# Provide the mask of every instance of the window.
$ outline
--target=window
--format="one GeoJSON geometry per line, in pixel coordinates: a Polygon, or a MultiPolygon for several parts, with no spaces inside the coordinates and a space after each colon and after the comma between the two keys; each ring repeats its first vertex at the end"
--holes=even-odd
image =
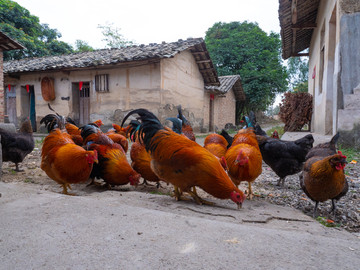
{"type": "Polygon", "coordinates": [[[109,92],[108,78],[108,74],[103,74],[101,75],[95,75],[95,90],[98,92],[109,92]]]}

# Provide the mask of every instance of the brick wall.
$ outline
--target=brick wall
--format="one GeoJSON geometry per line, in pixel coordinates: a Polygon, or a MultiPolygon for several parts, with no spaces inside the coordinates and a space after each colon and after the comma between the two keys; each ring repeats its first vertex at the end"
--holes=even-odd
{"type": "Polygon", "coordinates": [[[0,122],[4,122],[5,105],[4,94],[4,84],[3,67],[3,53],[0,49],[0,122]]]}

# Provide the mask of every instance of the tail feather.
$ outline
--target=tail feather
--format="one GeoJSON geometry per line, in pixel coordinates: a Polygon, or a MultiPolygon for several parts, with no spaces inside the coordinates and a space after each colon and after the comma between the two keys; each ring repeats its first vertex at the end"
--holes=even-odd
{"type": "Polygon", "coordinates": [[[171,121],[173,124],[172,130],[177,133],[180,134],[182,133],[182,123],[181,119],[173,117],[172,117],[165,119],[171,121]]]}
{"type": "Polygon", "coordinates": [[[220,134],[221,135],[227,140],[228,144],[227,148],[231,148],[229,147],[231,146],[233,141],[233,137],[231,137],[223,128],[220,134]]]}
{"type": "Polygon", "coordinates": [[[44,123],[44,124],[47,129],[49,133],[56,128],[63,129],[65,126],[64,118],[57,114],[48,114],[40,120],[40,125],[44,123]]]}
{"type": "Polygon", "coordinates": [[[135,134],[136,137],[140,137],[141,141],[145,144],[146,149],[149,150],[150,148],[150,142],[153,136],[160,130],[164,129],[163,125],[161,124],[159,120],[154,114],[147,110],[140,108],[142,109],[137,109],[130,112],[125,116],[122,122],[121,127],[125,122],[131,115],[135,114],[139,115],[138,120],[141,120],[141,122],[139,130],[140,131],[135,134]]]}

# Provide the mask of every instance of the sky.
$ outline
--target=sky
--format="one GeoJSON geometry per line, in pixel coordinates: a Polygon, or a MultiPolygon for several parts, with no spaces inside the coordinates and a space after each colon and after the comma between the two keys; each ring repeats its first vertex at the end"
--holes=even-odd
{"type": "Polygon", "coordinates": [[[258,23],[261,29],[268,33],[272,31],[279,33],[280,29],[278,17],[279,0],[273,0],[183,0],[179,1],[163,0],[86,0],[63,0],[59,1],[43,0],[15,0],[18,4],[27,9],[33,15],[39,17],[41,23],[47,23],[50,28],[58,30],[62,35],[61,40],[75,46],[75,40],[83,40],[96,49],[104,48],[106,44],[102,39],[104,38],[98,25],[113,24],[114,27],[121,28],[120,32],[126,40],[133,41],[137,44],[143,44],[167,42],[173,42],[181,39],[205,37],[205,32],[217,22],[245,21],[258,23]]]}

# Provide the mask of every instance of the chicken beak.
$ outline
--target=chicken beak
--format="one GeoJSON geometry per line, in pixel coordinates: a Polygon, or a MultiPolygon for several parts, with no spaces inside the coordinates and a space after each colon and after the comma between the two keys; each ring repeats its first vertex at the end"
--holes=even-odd
{"type": "Polygon", "coordinates": [[[98,159],[94,159],[94,163],[98,163],[98,159]]]}
{"type": "Polygon", "coordinates": [[[242,207],[242,203],[239,203],[237,204],[238,208],[236,209],[240,210],[242,207]]]}

